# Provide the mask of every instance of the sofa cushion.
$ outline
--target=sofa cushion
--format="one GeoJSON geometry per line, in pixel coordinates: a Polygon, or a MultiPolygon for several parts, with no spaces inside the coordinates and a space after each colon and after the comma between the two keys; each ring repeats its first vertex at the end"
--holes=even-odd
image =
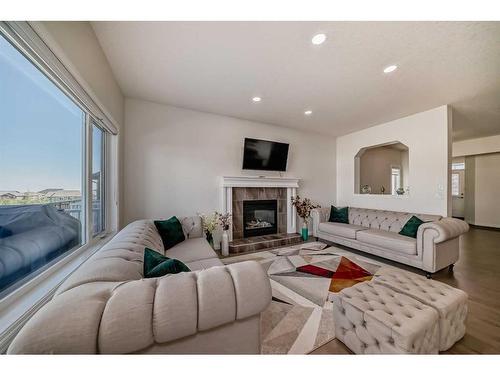
{"type": "Polygon", "coordinates": [[[147,278],[160,277],[169,274],[176,274],[182,272],[189,272],[190,270],[185,264],[180,261],[176,259],[170,259],[151,249],[145,248],[144,254],[143,271],[144,277],[147,278]]]}
{"type": "Polygon", "coordinates": [[[368,229],[362,226],[348,224],[328,222],[323,222],[325,223],[320,223],[318,227],[319,231],[329,234],[348,238],[355,239],[356,237],[356,232],[362,230],[368,229]]]}
{"type": "Polygon", "coordinates": [[[195,271],[207,269],[216,266],[222,266],[224,265],[219,258],[207,258],[209,259],[194,260],[196,261],[188,262],[186,265],[193,271],[195,271]]]}
{"type": "Polygon", "coordinates": [[[411,255],[416,255],[417,253],[416,239],[401,235],[396,233],[383,230],[374,229],[365,230],[356,232],[356,239],[361,242],[373,245],[387,249],[411,255]]]}
{"type": "Polygon", "coordinates": [[[166,250],[185,240],[185,237],[182,225],[181,224],[177,217],[173,216],[170,219],[161,221],[153,221],[162,239],[164,246],[165,250],[166,250]]]}
{"type": "Polygon", "coordinates": [[[415,216],[412,216],[405,224],[399,234],[402,235],[414,238],[416,239],[419,226],[424,223],[424,221],[415,216]]]}
{"type": "Polygon", "coordinates": [[[338,208],[332,205],[331,208],[330,213],[329,222],[333,222],[349,224],[349,207],[338,208]]]}
{"type": "Polygon", "coordinates": [[[185,263],[203,259],[213,258],[217,258],[217,255],[205,238],[195,238],[191,239],[188,239],[184,241],[170,249],[165,252],[165,255],[170,258],[178,259],[185,263]]]}

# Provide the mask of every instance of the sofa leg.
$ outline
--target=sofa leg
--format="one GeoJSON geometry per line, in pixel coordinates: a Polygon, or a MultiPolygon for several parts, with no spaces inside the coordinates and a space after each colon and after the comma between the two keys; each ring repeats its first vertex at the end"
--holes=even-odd
{"type": "Polygon", "coordinates": [[[427,279],[431,279],[432,277],[432,273],[428,272],[426,272],[426,277],[427,279]]]}
{"type": "Polygon", "coordinates": [[[454,264],[450,264],[448,267],[449,272],[453,272],[454,268],[454,264]]]}

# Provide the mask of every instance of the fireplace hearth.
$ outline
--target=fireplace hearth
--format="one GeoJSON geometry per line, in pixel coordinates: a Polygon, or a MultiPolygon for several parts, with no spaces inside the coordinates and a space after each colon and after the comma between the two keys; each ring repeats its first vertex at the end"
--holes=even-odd
{"type": "Polygon", "coordinates": [[[278,233],[278,200],[243,200],[243,238],[273,234],[278,233]]]}

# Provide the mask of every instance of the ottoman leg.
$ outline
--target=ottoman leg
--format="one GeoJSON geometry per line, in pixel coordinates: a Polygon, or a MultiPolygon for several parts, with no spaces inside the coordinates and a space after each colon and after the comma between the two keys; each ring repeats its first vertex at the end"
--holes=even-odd
{"type": "Polygon", "coordinates": [[[432,273],[428,272],[426,272],[426,277],[427,279],[431,279],[432,277],[432,273]]]}

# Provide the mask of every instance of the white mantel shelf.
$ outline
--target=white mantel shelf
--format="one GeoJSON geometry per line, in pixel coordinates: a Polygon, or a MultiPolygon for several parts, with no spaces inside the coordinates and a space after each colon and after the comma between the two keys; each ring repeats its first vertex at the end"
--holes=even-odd
{"type": "Polygon", "coordinates": [[[221,187],[268,187],[291,188],[299,188],[299,179],[294,178],[290,178],[253,176],[239,176],[233,177],[229,176],[223,176],[221,179],[221,187]]]}
{"type": "MultiPolygon", "coordinates": [[[[254,176],[221,176],[220,192],[220,205],[222,213],[228,213],[232,214],[232,198],[233,194],[232,189],[240,187],[243,188],[247,187],[264,188],[287,188],[287,233],[296,233],[296,209],[291,203],[291,198],[296,195],[296,191],[299,186],[299,179],[294,178],[280,177],[254,176]]],[[[230,226],[229,235],[229,239],[232,240],[232,226],[230,226]]]]}

